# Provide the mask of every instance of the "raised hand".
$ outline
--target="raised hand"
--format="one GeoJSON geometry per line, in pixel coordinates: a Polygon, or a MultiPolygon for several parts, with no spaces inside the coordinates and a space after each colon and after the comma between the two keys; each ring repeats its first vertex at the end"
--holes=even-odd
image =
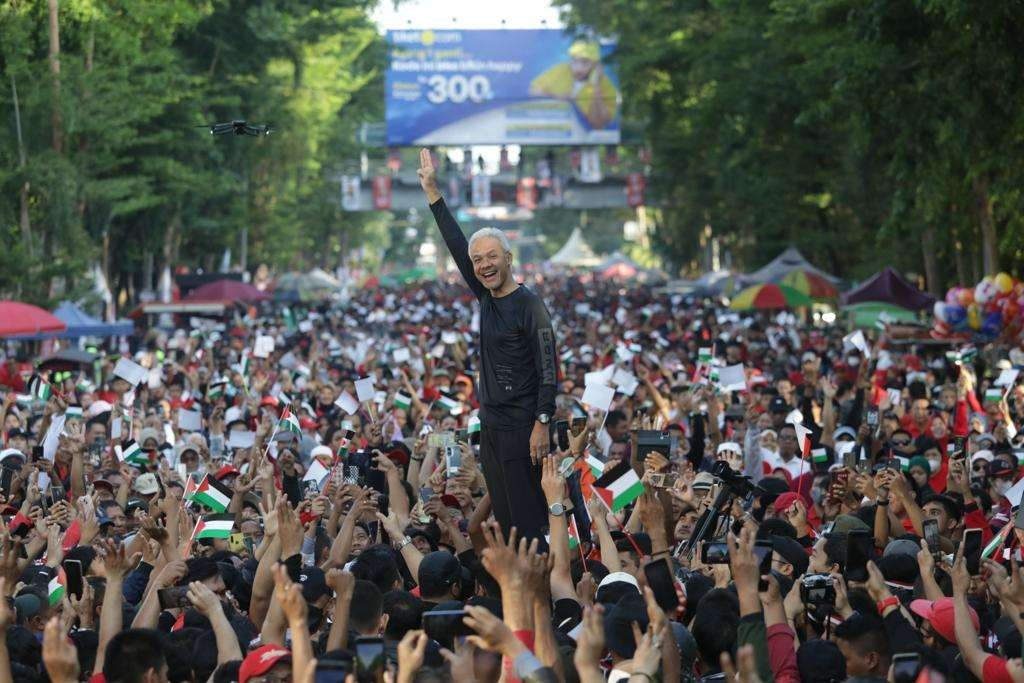
{"type": "Polygon", "coordinates": [[[565,479],[559,471],[559,465],[557,456],[549,455],[543,459],[541,486],[547,502],[549,506],[555,503],[560,503],[565,496],[565,479]]]}
{"type": "Polygon", "coordinates": [[[424,660],[426,647],[429,639],[423,630],[409,630],[398,644],[397,652],[398,662],[398,677],[399,681],[412,680],[413,673],[422,668],[424,660]]]}
{"type": "Polygon", "coordinates": [[[434,167],[430,152],[427,148],[420,149],[420,167],[417,172],[421,187],[425,193],[430,204],[436,202],[441,196],[437,186],[436,171],[434,167]]]}
{"type": "Polygon", "coordinates": [[[281,607],[289,623],[293,628],[298,624],[305,626],[307,614],[307,605],[302,593],[301,586],[292,582],[288,575],[287,569],[283,564],[279,564],[273,571],[275,586],[273,598],[281,607]]]}
{"type": "Polygon", "coordinates": [[[223,610],[219,599],[215,593],[207,586],[201,582],[193,581],[188,585],[187,597],[199,613],[209,618],[213,614],[218,610],[223,610]]]}
{"type": "Polygon", "coordinates": [[[482,649],[500,653],[513,659],[526,648],[516,637],[509,626],[495,616],[487,608],[466,605],[465,610],[467,615],[464,619],[464,623],[475,631],[476,635],[471,635],[467,639],[471,644],[482,649]]]}
{"type": "Polygon", "coordinates": [[[578,637],[576,650],[574,656],[574,663],[579,670],[598,667],[605,646],[605,636],[603,624],[603,607],[599,604],[590,607],[585,607],[581,630],[578,637]]]}
{"type": "Polygon", "coordinates": [[[43,639],[42,656],[46,671],[52,683],[71,683],[79,680],[79,665],[76,649],[68,640],[67,635],[62,628],[60,619],[56,616],[51,618],[45,627],[43,639]]]}
{"type": "Polygon", "coordinates": [[[109,582],[112,578],[121,579],[136,566],[141,556],[139,552],[129,557],[127,556],[125,543],[117,543],[108,539],[101,542],[100,554],[103,558],[105,576],[109,582]]]}

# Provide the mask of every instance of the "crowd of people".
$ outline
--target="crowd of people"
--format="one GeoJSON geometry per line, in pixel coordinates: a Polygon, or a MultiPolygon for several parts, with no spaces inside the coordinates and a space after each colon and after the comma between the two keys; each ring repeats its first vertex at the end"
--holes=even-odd
{"type": "Polygon", "coordinates": [[[1021,659],[1024,588],[1019,562],[1023,394],[1014,369],[1024,364],[1019,350],[993,344],[976,350],[889,342],[883,334],[804,325],[790,314],[738,314],[716,303],[577,274],[530,277],[551,314],[559,360],[549,448],[533,464],[547,507],[545,528],[524,533],[498,525],[479,461],[478,315],[474,298],[460,281],[361,291],[343,304],[255,309],[224,323],[180,319],[180,329],[146,331],[120,363],[116,353],[87,371],[38,372],[30,357],[13,355],[0,369],[4,437],[0,474],[5,523],[0,531],[0,680],[132,682],[408,681],[774,681],[931,680],[1024,681],[1021,659]],[[611,405],[594,403],[595,385],[612,394],[611,405]]]}

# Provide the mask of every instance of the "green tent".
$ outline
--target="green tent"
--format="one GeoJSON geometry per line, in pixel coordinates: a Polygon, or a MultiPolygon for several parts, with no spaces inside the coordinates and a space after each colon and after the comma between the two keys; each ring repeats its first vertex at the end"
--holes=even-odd
{"type": "Polygon", "coordinates": [[[881,302],[863,302],[846,306],[841,309],[842,313],[848,315],[852,328],[867,328],[876,327],[879,323],[894,322],[918,322],[918,317],[915,312],[889,303],[881,302]]]}

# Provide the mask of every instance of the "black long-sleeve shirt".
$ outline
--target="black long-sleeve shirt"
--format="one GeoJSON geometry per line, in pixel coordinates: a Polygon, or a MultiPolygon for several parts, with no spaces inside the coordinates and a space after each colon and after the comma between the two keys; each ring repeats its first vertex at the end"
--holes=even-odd
{"type": "Polygon", "coordinates": [[[523,285],[504,297],[496,298],[477,279],[468,251],[468,241],[443,200],[439,200],[430,206],[447,246],[466,283],[480,302],[480,414],[481,424],[496,429],[516,429],[531,426],[540,413],[550,415],[554,414],[556,387],[556,346],[549,313],[539,296],[523,285]]]}

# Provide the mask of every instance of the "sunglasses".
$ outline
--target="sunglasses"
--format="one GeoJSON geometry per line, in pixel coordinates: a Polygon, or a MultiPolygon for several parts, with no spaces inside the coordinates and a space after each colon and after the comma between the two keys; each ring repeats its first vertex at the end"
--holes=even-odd
{"type": "Polygon", "coordinates": [[[910,440],[893,440],[893,444],[897,446],[906,446],[910,444],[910,440]]]}

